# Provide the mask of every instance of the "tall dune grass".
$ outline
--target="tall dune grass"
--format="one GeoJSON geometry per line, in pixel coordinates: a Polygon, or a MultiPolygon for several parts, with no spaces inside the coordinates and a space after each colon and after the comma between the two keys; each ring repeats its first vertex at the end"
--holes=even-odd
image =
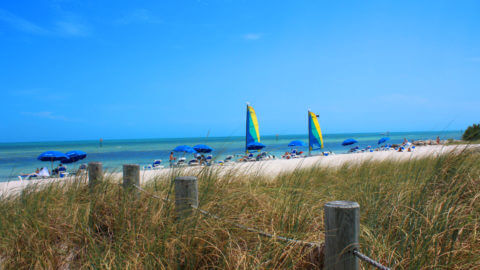
{"type": "MultiPolygon", "coordinates": [[[[223,173],[213,170],[204,170],[198,174],[200,207],[220,216],[221,220],[210,218],[197,213],[184,220],[176,220],[173,203],[157,199],[143,192],[139,197],[124,191],[118,183],[120,179],[108,178],[91,192],[84,180],[41,186],[31,186],[18,195],[0,198],[0,253],[2,266],[6,269],[37,268],[66,269],[88,268],[191,269],[266,269],[317,268],[320,264],[315,255],[316,250],[265,238],[232,226],[230,222],[236,222],[272,233],[313,242],[322,242],[324,238],[323,205],[332,200],[356,200],[361,206],[361,231],[360,244],[362,252],[396,269],[480,269],[480,166],[478,153],[462,153],[400,162],[392,161],[370,162],[333,169],[317,167],[282,174],[273,180],[252,172],[251,177],[234,171],[223,173]]],[[[173,196],[172,176],[155,179],[145,187],[148,192],[162,197],[173,196]]]]}

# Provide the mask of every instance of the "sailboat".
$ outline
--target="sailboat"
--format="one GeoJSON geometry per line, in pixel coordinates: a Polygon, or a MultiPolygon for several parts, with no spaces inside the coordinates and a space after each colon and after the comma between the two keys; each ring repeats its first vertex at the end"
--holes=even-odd
{"type": "Polygon", "coordinates": [[[309,135],[308,137],[309,155],[311,155],[311,151],[314,150],[322,149],[324,147],[323,143],[323,139],[320,127],[318,120],[317,115],[309,110],[308,113],[308,125],[309,135]]]}
{"type": "Polygon", "coordinates": [[[250,149],[251,150],[259,150],[265,147],[265,145],[261,144],[260,141],[260,137],[257,118],[255,111],[252,106],[250,106],[247,102],[246,130],[246,139],[245,150],[248,155],[250,149]]]}

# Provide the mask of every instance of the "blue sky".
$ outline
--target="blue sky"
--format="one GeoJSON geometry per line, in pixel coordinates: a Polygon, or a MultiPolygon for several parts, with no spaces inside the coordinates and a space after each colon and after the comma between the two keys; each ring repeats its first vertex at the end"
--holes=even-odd
{"type": "Polygon", "coordinates": [[[244,135],[245,103],[250,102],[258,113],[261,134],[297,134],[306,133],[308,107],[318,113],[324,133],[354,132],[460,130],[479,120],[480,106],[480,1],[474,1],[189,1],[112,1],[41,0],[37,1],[1,1],[0,6],[0,142],[18,141],[174,137],[205,136],[210,130],[210,136],[244,135]]]}

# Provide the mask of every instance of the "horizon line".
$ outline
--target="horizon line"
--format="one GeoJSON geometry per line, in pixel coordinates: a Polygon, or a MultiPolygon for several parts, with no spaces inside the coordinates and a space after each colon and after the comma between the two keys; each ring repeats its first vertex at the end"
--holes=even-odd
{"type": "MultiPolygon", "coordinates": [[[[105,139],[100,137],[95,139],[78,139],[56,140],[49,140],[27,141],[4,141],[0,142],[0,144],[28,143],[37,143],[60,142],[69,142],[92,141],[98,141],[102,138],[103,142],[108,141],[134,140],[150,139],[152,140],[159,139],[194,139],[199,138],[203,139],[208,138],[240,138],[246,136],[238,135],[235,136],[213,136],[209,137],[203,136],[172,137],[154,137],[132,138],[110,138],[105,139]]],[[[458,130],[444,130],[420,131],[422,130],[414,131],[387,131],[357,132],[343,132],[323,133],[324,136],[330,135],[343,134],[369,134],[378,133],[378,135],[385,133],[416,133],[427,132],[431,133],[438,132],[460,132],[464,130],[460,129],[458,130]]],[[[306,133],[304,134],[270,134],[262,135],[262,137],[277,136],[304,136],[309,135],[306,133]]]]}

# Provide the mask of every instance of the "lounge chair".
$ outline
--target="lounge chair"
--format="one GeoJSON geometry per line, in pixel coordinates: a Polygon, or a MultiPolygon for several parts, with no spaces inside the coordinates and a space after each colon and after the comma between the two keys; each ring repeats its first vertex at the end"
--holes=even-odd
{"type": "Polygon", "coordinates": [[[67,172],[67,168],[63,166],[62,166],[58,168],[57,172],[59,177],[62,178],[66,177],[70,174],[67,172]]]}
{"type": "Polygon", "coordinates": [[[197,159],[193,159],[189,161],[188,160],[188,165],[191,166],[196,166],[200,165],[200,163],[197,159]]]}
{"type": "Polygon", "coordinates": [[[31,173],[33,174],[22,174],[18,176],[18,177],[20,181],[25,180],[29,180],[33,178],[36,178],[37,176],[37,174],[35,173],[31,173]]]}
{"type": "Polygon", "coordinates": [[[187,165],[186,158],[184,157],[180,157],[177,162],[176,165],[177,166],[185,166],[187,165]]]}
{"type": "Polygon", "coordinates": [[[145,170],[149,170],[153,169],[152,165],[145,165],[147,166],[143,166],[144,171],[145,170]]]}
{"type": "Polygon", "coordinates": [[[224,162],[225,164],[230,163],[234,162],[233,161],[233,157],[234,159],[233,155],[228,155],[224,160],[224,162]]]}
{"type": "Polygon", "coordinates": [[[162,163],[162,160],[154,160],[154,162],[153,162],[151,167],[153,168],[151,169],[162,169],[164,166],[160,163],[162,163]]]}

